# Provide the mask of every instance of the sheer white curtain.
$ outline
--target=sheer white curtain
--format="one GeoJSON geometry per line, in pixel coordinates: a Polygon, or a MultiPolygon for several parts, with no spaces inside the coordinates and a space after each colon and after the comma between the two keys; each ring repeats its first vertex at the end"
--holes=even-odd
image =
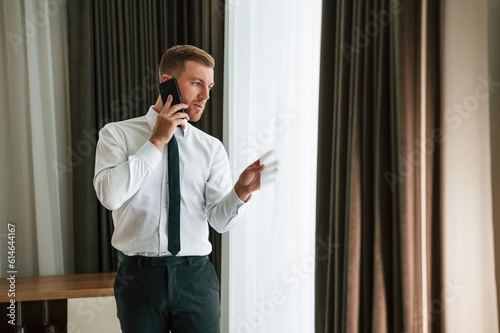
{"type": "Polygon", "coordinates": [[[269,169],[277,162],[277,173],[267,172],[263,175],[263,186],[260,192],[254,194],[244,220],[224,238],[223,251],[225,256],[222,281],[223,332],[312,332],[314,325],[314,278],[316,158],[321,6],[321,0],[243,0],[226,2],[226,42],[225,94],[226,130],[225,137],[235,180],[245,166],[262,156],[269,169]]]}
{"type": "MultiPolygon", "coordinates": [[[[69,143],[69,133],[67,71],[66,1],[58,0],[44,1],[25,0],[21,1],[1,1],[0,6],[0,121],[1,142],[0,149],[0,175],[1,179],[0,196],[0,234],[5,237],[8,222],[16,225],[16,267],[19,276],[46,275],[68,273],[71,255],[70,196],[71,147],[69,143]]],[[[0,249],[2,275],[7,271],[5,264],[7,246],[3,243],[0,249]]]]}

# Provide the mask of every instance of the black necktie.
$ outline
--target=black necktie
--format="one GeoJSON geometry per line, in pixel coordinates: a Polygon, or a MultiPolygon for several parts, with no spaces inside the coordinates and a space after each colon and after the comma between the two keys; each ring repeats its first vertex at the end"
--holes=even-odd
{"type": "Polygon", "coordinates": [[[179,154],[177,142],[174,135],[168,145],[168,164],[169,186],[169,208],[168,231],[168,250],[174,257],[180,250],[180,192],[179,169],[179,154]]]}

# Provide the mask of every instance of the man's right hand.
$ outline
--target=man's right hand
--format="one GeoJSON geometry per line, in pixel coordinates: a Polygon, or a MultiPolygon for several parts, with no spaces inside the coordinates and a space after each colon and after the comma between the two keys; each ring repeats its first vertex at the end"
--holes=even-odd
{"type": "MultiPolygon", "coordinates": [[[[149,141],[159,150],[162,150],[165,144],[169,142],[172,137],[178,125],[184,129],[186,128],[186,120],[190,120],[187,113],[178,111],[189,108],[187,104],[182,103],[172,106],[171,105],[173,98],[170,94],[166,102],[159,111],[155,108],[158,113],[158,115],[153,133],[149,141]]],[[[159,97],[159,104],[158,101],[154,106],[161,105],[161,97],[159,97]]]]}

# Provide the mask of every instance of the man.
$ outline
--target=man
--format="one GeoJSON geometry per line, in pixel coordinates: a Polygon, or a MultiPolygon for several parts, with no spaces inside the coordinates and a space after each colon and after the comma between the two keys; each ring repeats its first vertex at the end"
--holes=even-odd
{"type": "Polygon", "coordinates": [[[162,57],[159,68],[160,82],[173,78],[177,80],[183,103],[172,106],[172,95],[163,103],[160,95],[145,116],[108,124],[100,132],[97,146],[94,185],[98,198],[105,207],[113,211],[114,231],[111,244],[119,251],[120,263],[115,284],[115,292],[118,314],[123,332],[219,332],[220,324],[219,283],[214,269],[206,256],[212,251],[208,237],[208,223],[219,232],[226,232],[235,225],[252,193],[260,188],[260,175],[264,168],[259,160],[245,168],[233,188],[227,155],[221,142],[189,124],[200,119],[214,83],[214,59],[206,52],[193,46],[179,45],[168,49],[162,57]],[[171,251],[169,245],[177,244],[174,231],[169,235],[174,218],[169,217],[170,199],[169,188],[175,177],[169,178],[169,143],[177,143],[179,155],[180,207],[180,249],[171,251]]]}

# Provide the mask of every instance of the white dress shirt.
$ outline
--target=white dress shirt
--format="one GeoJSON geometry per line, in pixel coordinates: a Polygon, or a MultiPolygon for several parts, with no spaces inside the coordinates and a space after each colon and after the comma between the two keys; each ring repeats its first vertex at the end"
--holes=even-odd
{"type": "MultiPolygon", "coordinates": [[[[158,114],[151,106],[146,116],[108,124],[100,131],[96,152],[95,176],[93,182],[97,197],[106,208],[112,210],[113,220],[115,229],[112,238],[112,245],[127,255],[160,256],[169,255],[167,230],[168,216],[168,176],[167,145],[160,151],[149,141],[155,125],[158,114]]],[[[187,123],[187,129],[177,128],[174,134],[178,143],[180,164],[181,206],[181,220],[180,224],[181,246],[178,256],[195,255],[208,255],[211,251],[207,221],[218,233],[226,232],[235,225],[245,205],[238,197],[234,191],[227,154],[221,142],[187,123]]]]}

